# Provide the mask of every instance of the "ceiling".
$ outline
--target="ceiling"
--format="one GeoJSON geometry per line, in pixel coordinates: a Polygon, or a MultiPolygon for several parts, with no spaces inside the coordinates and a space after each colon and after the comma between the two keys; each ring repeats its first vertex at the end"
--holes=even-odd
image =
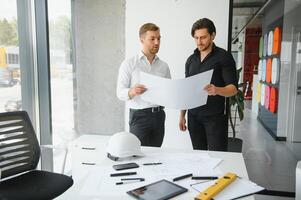
{"type": "MultiPolygon", "coordinates": [[[[249,21],[256,13],[267,1],[268,0],[233,0],[233,12],[232,31],[232,40],[237,37],[237,36],[249,21]]],[[[256,27],[261,26],[260,16],[258,17],[252,21],[252,24],[249,24],[248,27],[256,27]]]]}

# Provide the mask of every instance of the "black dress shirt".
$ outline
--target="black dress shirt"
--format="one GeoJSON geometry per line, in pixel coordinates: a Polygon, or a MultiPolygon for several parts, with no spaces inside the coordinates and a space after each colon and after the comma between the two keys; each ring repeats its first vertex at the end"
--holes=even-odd
{"type": "MultiPolygon", "coordinates": [[[[213,69],[212,79],[210,83],[215,85],[217,87],[223,87],[232,84],[237,87],[238,83],[236,72],[236,65],[232,55],[228,52],[222,48],[218,47],[213,44],[212,51],[204,58],[201,63],[200,57],[200,53],[198,49],[195,49],[194,53],[187,59],[185,67],[185,76],[187,77],[191,76],[213,69]]],[[[214,115],[223,114],[225,109],[225,97],[217,95],[215,96],[208,96],[207,102],[205,105],[189,110],[193,115],[204,116],[210,116],[214,115]]]]}

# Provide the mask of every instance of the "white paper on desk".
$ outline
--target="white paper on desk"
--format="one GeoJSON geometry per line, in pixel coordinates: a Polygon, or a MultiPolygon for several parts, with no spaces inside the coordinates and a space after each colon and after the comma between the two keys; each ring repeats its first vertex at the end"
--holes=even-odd
{"type": "Polygon", "coordinates": [[[145,93],[140,96],[145,101],[149,102],[169,108],[182,110],[191,109],[206,104],[208,94],[203,89],[206,85],[210,83],[212,75],[213,69],[193,76],[182,79],[175,79],[173,80],[164,78],[141,72],[140,75],[140,83],[144,85],[148,89],[145,93]]]}
{"type": "Polygon", "coordinates": [[[158,178],[162,177],[166,179],[171,180],[176,177],[183,175],[192,173],[195,176],[218,176],[222,175],[221,171],[217,168],[218,164],[222,162],[222,159],[218,158],[213,158],[206,152],[198,152],[196,153],[179,153],[175,154],[171,153],[156,153],[148,154],[147,156],[135,161],[137,163],[142,166],[147,174],[153,174],[153,176],[158,178]],[[143,166],[143,162],[144,163],[154,163],[157,162],[163,163],[160,165],[155,165],[143,166]]]}
{"type": "Polygon", "coordinates": [[[207,152],[197,152],[195,153],[189,153],[165,154],[161,154],[158,156],[162,156],[165,162],[166,162],[169,164],[173,164],[177,166],[181,165],[185,165],[190,166],[196,169],[200,168],[209,169],[214,169],[218,164],[222,162],[222,159],[218,158],[214,158],[210,156],[207,152]]]}
{"type": "MultiPolygon", "coordinates": [[[[138,174],[130,177],[140,177],[145,178],[144,182],[131,183],[120,185],[116,185],[116,182],[120,182],[122,177],[110,177],[110,173],[116,173],[112,167],[113,166],[93,166],[89,171],[85,180],[83,180],[83,186],[80,193],[85,196],[96,196],[107,197],[108,199],[113,196],[117,196],[121,197],[127,195],[126,192],[135,188],[137,188],[162,179],[166,179],[172,181],[173,178],[192,173],[198,175],[215,176],[216,169],[214,169],[221,159],[210,157],[207,152],[197,153],[180,153],[176,154],[172,153],[156,153],[148,154],[144,157],[135,158],[134,162],[138,163],[141,167],[133,169],[125,170],[123,172],[132,171],[136,171],[138,174]],[[162,165],[156,165],[144,166],[142,164],[147,162],[162,162],[162,165]]],[[[178,181],[179,184],[191,190],[190,183],[195,182],[190,179],[186,179],[183,181],[178,181]]],[[[120,164],[124,162],[116,162],[120,164]]]]}
{"type": "Polygon", "coordinates": [[[220,171],[215,169],[218,165],[218,164],[222,162],[222,160],[223,159],[210,157],[210,155],[206,152],[199,152],[195,153],[179,153],[175,154],[171,153],[153,153],[135,161],[136,162],[141,165],[145,163],[161,162],[163,164],[158,166],[155,168],[160,168],[162,167],[167,168],[171,168],[175,166],[179,169],[185,170],[189,172],[189,173],[193,173],[196,176],[216,176],[221,175],[220,171]]]}
{"type": "MultiPolygon", "coordinates": [[[[81,192],[80,190],[81,195],[88,196],[100,196],[110,198],[108,197],[116,196],[120,197],[122,200],[122,196],[127,196],[126,192],[135,188],[137,188],[150,183],[154,181],[147,177],[143,176],[142,168],[139,168],[135,169],[138,175],[134,175],[130,178],[144,177],[145,181],[141,182],[137,182],[124,184],[120,185],[116,185],[116,182],[120,182],[122,177],[121,176],[117,177],[110,177],[111,172],[112,173],[116,173],[111,166],[99,167],[101,166],[95,166],[89,173],[89,174],[83,185],[81,192]]],[[[132,170],[123,170],[123,172],[134,171],[132,170]]]]}
{"type": "MultiPolygon", "coordinates": [[[[236,180],[224,189],[214,197],[214,200],[229,200],[244,196],[253,194],[264,189],[264,188],[249,180],[241,178],[237,178],[236,180]]],[[[201,192],[208,188],[209,186],[214,184],[216,182],[214,181],[211,181],[207,182],[191,186],[194,188],[194,189],[200,192],[201,192]]]]}

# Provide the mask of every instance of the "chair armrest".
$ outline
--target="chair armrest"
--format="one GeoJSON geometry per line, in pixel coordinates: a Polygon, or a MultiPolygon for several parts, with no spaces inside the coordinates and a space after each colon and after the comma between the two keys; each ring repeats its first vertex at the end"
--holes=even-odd
{"type": "Polygon", "coordinates": [[[40,145],[40,148],[42,151],[46,149],[59,150],[64,150],[65,152],[63,163],[62,169],[61,173],[64,174],[65,170],[66,163],[68,152],[68,147],[66,145],[62,145],[63,144],[59,145],[40,145]]]}

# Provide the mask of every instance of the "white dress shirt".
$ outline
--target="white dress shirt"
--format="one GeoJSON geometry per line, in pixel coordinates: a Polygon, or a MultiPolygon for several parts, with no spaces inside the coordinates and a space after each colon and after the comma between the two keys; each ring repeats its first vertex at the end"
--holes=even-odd
{"type": "Polygon", "coordinates": [[[153,104],[142,100],[140,95],[133,97],[131,100],[128,95],[129,89],[135,85],[140,83],[140,72],[143,72],[162,77],[167,78],[171,78],[170,71],[167,63],[159,59],[156,55],[151,65],[146,56],[141,52],[139,54],[129,59],[124,60],[121,65],[119,69],[118,79],[117,84],[117,97],[121,100],[126,101],[128,107],[135,109],[141,109],[153,107],[157,107],[160,105],[153,104]]]}

